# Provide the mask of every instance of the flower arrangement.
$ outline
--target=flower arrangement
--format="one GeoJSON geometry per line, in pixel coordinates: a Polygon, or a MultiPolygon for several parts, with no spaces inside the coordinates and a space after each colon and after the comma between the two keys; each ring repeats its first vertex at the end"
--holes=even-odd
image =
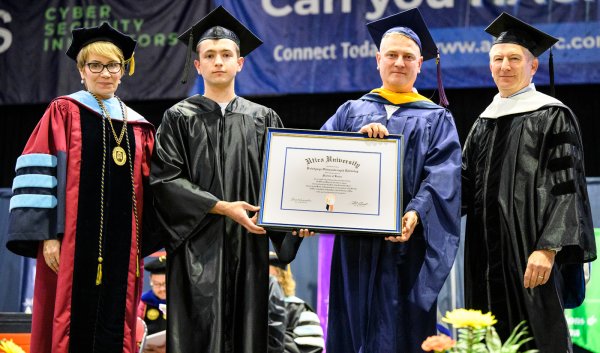
{"type": "Polygon", "coordinates": [[[0,339],[0,352],[9,353],[25,353],[25,352],[21,347],[14,343],[12,339],[8,340],[4,339],[0,339]]]}
{"type": "MultiPolygon", "coordinates": [[[[443,334],[428,337],[423,343],[421,347],[424,351],[440,353],[446,352],[455,353],[518,353],[521,346],[534,338],[528,337],[528,331],[524,320],[517,325],[507,340],[503,344],[493,326],[497,321],[491,312],[484,314],[479,310],[456,309],[450,312],[441,320],[452,325],[458,330],[458,338],[456,341],[443,334]]],[[[536,353],[539,351],[534,349],[523,353],[536,353]]]]}

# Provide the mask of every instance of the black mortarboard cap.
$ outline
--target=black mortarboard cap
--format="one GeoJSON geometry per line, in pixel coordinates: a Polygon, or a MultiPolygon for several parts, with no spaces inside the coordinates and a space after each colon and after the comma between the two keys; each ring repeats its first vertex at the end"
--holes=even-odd
{"type": "Polygon", "coordinates": [[[182,83],[186,83],[189,63],[192,50],[196,51],[199,42],[206,39],[229,39],[235,42],[238,46],[240,50],[240,56],[244,57],[258,47],[263,43],[256,35],[245,26],[222,6],[219,6],[204,17],[177,38],[188,46],[188,50],[182,83]]]}
{"type": "Polygon", "coordinates": [[[438,51],[437,47],[423,18],[418,8],[408,10],[368,23],[367,26],[368,30],[376,45],[380,47],[381,41],[384,35],[390,30],[399,27],[409,28],[418,36],[417,40],[407,33],[403,32],[399,29],[390,32],[398,32],[406,35],[412,38],[419,46],[424,60],[432,59],[437,57],[438,51]]]}
{"type": "Polygon", "coordinates": [[[166,271],[166,256],[162,256],[144,265],[145,270],[151,273],[152,274],[164,274],[166,271]]]}
{"type": "Polygon", "coordinates": [[[264,43],[251,31],[232,15],[222,6],[219,6],[204,17],[178,37],[184,44],[189,45],[190,39],[195,52],[198,43],[202,40],[209,39],[231,39],[240,47],[240,56],[245,56],[264,43]]]}
{"type": "Polygon", "coordinates": [[[277,267],[282,269],[285,270],[287,266],[287,264],[282,263],[275,252],[270,251],[269,254],[269,265],[277,267]]]}
{"type": "Polygon", "coordinates": [[[116,46],[122,51],[125,62],[129,67],[129,75],[133,74],[135,67],[134,52],[137,42],[131,37],[115,29],[107,23],[105,22],[97,27],[77,28],[72,30],[72,42],[66,53],[71,58],[76,61],[77,60],[77,56],[82,48],[89,44],[100,41],[107,41],[114,44],[116,46]]]}
{"type": "Polygon", "coordinates": [[[527,48],[536,58],[554,45],[559,40],[550,35],[539,30],[515,17],[504,12],[494,20],[484,31],[496,37],[494,44],[503,43],[513,43],[527,48]]]}
{"type": "MultiPolygon", "coordinates": [[[[505,43],[510,43],[519,45],[527,49],[536,57],[538,57],[547,50],[551,48],[558,40],[558,39],[530,25],[504,12],[494,20],[485,30],[488,33],[495,37],[494,44],[505,43]]],[[[552,52],[550,49],[549,63],[550,95],[554,96],[554,78],[553,57],[552,52]]]]}
{"type": "Polygon", "coordinates": [[[439,53],[438,49],[424,20],[418,8],[414,8],[368,23],[367,26],[368,30],[373,40],[379,49],[383,36],[387,33],[391,33],[395,32],[403,34],[415,41],[419,47],[424,61],[431,59],[436,58],[438,91],[439,95],[440,105],[445,106],[449,105],[443,86],[441,75],[441,69],[439,53]]]}
{"type": "Polygon", "coordinates": [[[121,50],[126,61],[132,57],[137,43],[133,38],[115,29],[107,23],[105,22],[98,27],[78,28],[72,30],[72,42],[66,53],[72,60],[77,60],[77,55],[83,47],[94,42],[103,41],[107,41],[112,43],[117,46],[121,50]]]}

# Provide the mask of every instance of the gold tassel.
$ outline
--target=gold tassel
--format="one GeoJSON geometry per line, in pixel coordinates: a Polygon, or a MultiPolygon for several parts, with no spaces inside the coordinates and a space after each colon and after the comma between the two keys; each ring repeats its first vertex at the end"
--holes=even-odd
{"type": "Polygon", "coordinates": [[[139,255],[136,255],[136,277],[138,277],[139,279],[140,275],[139,258],[139,255]]]}
{"type": "Polygon", "coordinates": [[[99,258],[98,266],[97,270],[96,285],[100,285],[102,280],[102,260],[103,259],[99,258]]]}
{"type": "Polygon", "coordinates": [[[132,76],[135,70],[135,63],[134,54],[132,54],[131,58],[128,60],[127,60],[129,63],[129,76],[132,76]]]}

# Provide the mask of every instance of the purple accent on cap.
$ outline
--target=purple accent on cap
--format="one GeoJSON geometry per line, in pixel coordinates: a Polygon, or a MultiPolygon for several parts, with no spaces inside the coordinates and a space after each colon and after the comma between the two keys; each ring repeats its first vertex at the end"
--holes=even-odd
{"type": "Polygon", "coordinates": [[[437,83],[438,87],[439,101],[439,105],[444,107],[448,107],[449,106],[449,102],[445,93],[442,80],[441,63],[439,52],[438,52],[436,60],[437,83]]]}
{"type": "Polygon", "coordinates": [[[331,260],[335,236],[331,234],[320,234],[319,241],[318,260],[317,307],[317,311],[324,333],[324,339],[327,340],[327,331],[329,299],[330,280],[331,260]]]}
{"type": "Polygon", "coordinates": [[[399,33],[404,35],[412,39],[418,46],[421,52],[422,52],[422,47],[420,39],[414,31],[407,27],[394,27],[384,32],[384,36],[390,33],[399,33]]]}

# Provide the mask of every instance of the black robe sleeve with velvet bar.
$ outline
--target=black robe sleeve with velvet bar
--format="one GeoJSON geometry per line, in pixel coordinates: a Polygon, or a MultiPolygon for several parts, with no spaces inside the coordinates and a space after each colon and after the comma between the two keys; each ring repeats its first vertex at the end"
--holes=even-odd
{"type": "Polygon", "coordinates": [[[151,180],[160,221],[165,226],[168,239],[167,251],[168,305],[169,311],[167,349],[174,352],[266,352],[267,342],[268,267],[268,237],[289,261],[293,260],[301,238],[288,238],[282,233],[269,232],[267,236],[248,233],[245,228],[226,217],[208,213],[218,201],[245,201],[256,206],[258,202],[262,162],[267,127],[283,127],[275,111],[238,97],[231,101],[222,115],[220,106],[212,100],[197,95],[180,102],[166,112],[157,134],[151,180]]]}
{"type": "Polygon", "coordinates": [[[575,116],[566,106],[557,104],[545,106],[535,111],[496,118],[478,118],[468,137],[463,152],[463,205],[467,213],[465,257],[465,298],[467,307],[492,312],[498,320],[497,329],[503,341],[523,318],[527,321],[535,340],[531,345],[543,352],[567,352],[570,341],[563,308],[580,305],[585,293],[582,263],[592,261],[597,257],[583,165],[583,152],[579,129],[575,116]],[[530,289],[524,288],[524,274],[530,254],[536,250],[561,248],[557,255],[551,276],[546,284],[530,289]]]}

